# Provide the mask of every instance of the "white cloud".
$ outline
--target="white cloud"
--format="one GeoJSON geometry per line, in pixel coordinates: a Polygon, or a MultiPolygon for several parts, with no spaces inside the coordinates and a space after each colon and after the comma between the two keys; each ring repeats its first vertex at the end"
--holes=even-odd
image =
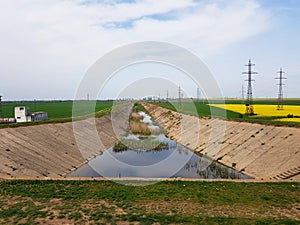
{"type": "Polygon", "coordinates": [[[0,51],[5,53],[0,56],[0,68],[1,80],[0,89],[1,93],[11,99],[34,98],[72,98],[77,85],[84,73],[93,62],[107,52],[118,46],[132,42],[150,40],[164,41],[174,43],[187,48],[201,56],[213,55],[236,43],[260,33],[268,28],[268,12],[264,11],[255,1],[242,0],[228,1],[206,1],[202,2],[189,0],[165,0],[161,1],[149,0],[141,0],[129,3],[119,3],[92,1],[88,4],[82,4],[87,1],[37,0],[1,0],[0,5],[0,51]],[[119,27],[106,25],[120,23],[127,26],[119,27]],[[14,83],[15,89],[9,88],[5,83],[14,83]],[[163,19],[167,15],[171,18],[163,19]]]}

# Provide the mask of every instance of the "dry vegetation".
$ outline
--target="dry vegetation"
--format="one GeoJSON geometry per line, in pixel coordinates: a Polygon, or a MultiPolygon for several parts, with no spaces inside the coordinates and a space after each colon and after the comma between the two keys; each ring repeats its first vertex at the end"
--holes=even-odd
{"type": "Polygon", "coordinates": [[[147,124],[135,121],[130,121],[130,127],[131,131],[133,134],[150,135],[151,133],[151,132],[147,124]]]}
{"type": "Polygon", "coordinates": [[[143,120],[143,116],[139,114],[136,112],[132,112],[131,115],[131,120],[134,120],[138,121],[143,120]]]}

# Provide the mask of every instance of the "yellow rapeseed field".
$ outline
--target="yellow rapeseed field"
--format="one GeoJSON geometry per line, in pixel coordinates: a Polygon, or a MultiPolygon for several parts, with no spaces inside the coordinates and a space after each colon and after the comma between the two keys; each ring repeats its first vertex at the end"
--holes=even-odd
{"type": "Polygon", "coordinates": [[[281,119],[277,119],[274,121],[288,122],[295,122],[300,123],[300,118],[279,118],[281,119]]]}
{"type": "MultiPolygon", "coordinates": [[[[272,116],[285,117],[289,114],[293,114],[295,116],[300,116],[300,106],[296,105],[284,105],[284,109],[282,110],[277,110],[277,105],[268,105],[256,104],[258,105],[253,105],[255,114],[257,114],[257,116],[261,116],[265,117],[272,116]]],[[[242,104],[208,104],[211,106],[217,107],[225,109],[239,113],[244,114],[245,114],[246,105],[242,104]]],[[[283,118],[279,120],[281,121],[296,122],[300,122],[300,118],[283,118]]]]}

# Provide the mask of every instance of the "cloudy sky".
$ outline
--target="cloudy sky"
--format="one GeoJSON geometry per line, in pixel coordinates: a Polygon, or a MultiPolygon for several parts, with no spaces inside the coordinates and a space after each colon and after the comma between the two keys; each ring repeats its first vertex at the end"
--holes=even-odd
{"type": "MultiPolygon", "coordinates": [[[[276,81],[277,71],[282,67],[288,77],[284,91],[285,97],[300,97],[299,87],[300,81],[300,45],[299,41],[300,31],[300,2],[296,0],[152,0],[11,0],[0,0],[0,95],[3,95],[5,100],[38,99],[73,99],[81,80],[91,65],[104,55],[112,50],[129,43],[144,41],[161,41],[175,44],[187,49],[198,56],[208,67],[215,77],[225,97],[240,97],[242,84],[246,85],[242,72],[246,70],[244,66],[250,58],[256,64],[255,69],[259,74],[255,76],[254,91],[254,97],[276,97],[277,91],[276,81]]],[[[191,87],[194,91],[188,94],[196,96],[196,87],[191,87]]],[[[107,92],[107,97],[114,94],[107,92]]],[[[132,68],[126,71],[135,71],[132,68]]]]}

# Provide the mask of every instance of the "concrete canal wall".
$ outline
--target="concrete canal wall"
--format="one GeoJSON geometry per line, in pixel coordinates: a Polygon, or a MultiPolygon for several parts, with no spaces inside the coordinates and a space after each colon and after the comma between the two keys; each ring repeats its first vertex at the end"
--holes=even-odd
{"type": "Polygon", "coordinates": [[[218,119],[200,118],[193,116],[182,114],[150,104],[143,104],[150,115],[157,119],[160,124],[166,131],[168,136],[175,141],[189,148],[195,152],[201,154],[206,155],[227,166],[238,170],[254,178],[261,180],[293,180],[300,181],[300,128],[280,127],[242,122],[224,121],[218,119]]]}
{"type": "MultiPolygon", "coordinates": [[[[279,127],[255,124],[201,118],[182,114],[149,104],[145,104],[145,107],[151,115],[157,119],[165,130],[170,138],[200,154],[206,155],[227,166],[238,170],[259,180],[293,180],[300,181],[300,128],[279,127]]],[[[87,161],[115,144],[128,129],[128,118],[132,105],[128,105],[124,109],[114,114],[114,128],[112,124],[111,114],[96,119],[96,135],[101,141],[101,145],[95,141],[95,134],[91,130],[93,121],[89,119],[78,122],[80,129],[74,132],[81,138],[80,143],[76,142],[73,128],[75,124],[69,123],[46,124],[24,127],[0,129],[0,178],[43,178],[48,177],[61,179],[68,173],[79,167],[87,161]],[[77,146],[80,145],[81,152],[77,146]]]]}
{"type": "Polygon", "coordinates": [[[85,163],[88,159],[93,157],[115,144],[119,138],[115,133],[115,129],[120,136],[126,132],[128,128],[128,118],[132,107],[131,103],[117,112],[118,115],[113,128],[110,115],[106,115],[100,118],[96,118],[96,134],[89,129],[93,127],[93,118],[75,122],[79,128],[75,132],[77,135],[82,137],[79,144],[81,148],[80,152],[74,134],[73,126],[72,122],[64,123],[48,124],[11,128],[0,129],[0,178],[41,178],[46,177],[57,178],[61,178],[68,173],[85,163]],[[102,143],[101,146],[94,138],[98,136],[102,143]]]}

